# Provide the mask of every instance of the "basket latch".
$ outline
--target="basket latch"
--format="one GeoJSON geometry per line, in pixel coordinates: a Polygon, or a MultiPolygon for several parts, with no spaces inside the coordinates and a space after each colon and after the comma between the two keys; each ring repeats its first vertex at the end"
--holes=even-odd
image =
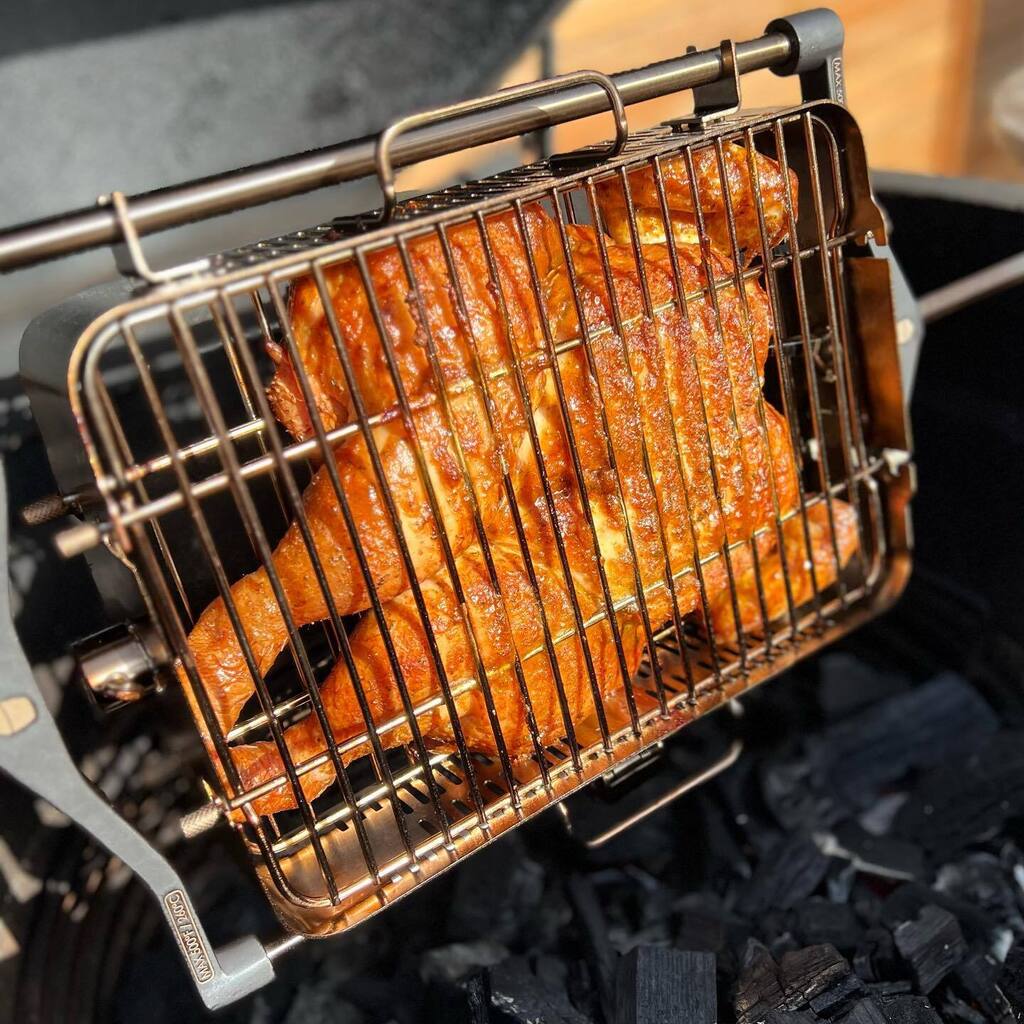
{"type": "MultiPolygon", "coordinates": [[[[692,115],[681,119],[679,123],[691,127],[702,127],[712,120],[731,115],[739,111],[741,104],[741,93],[740,74],[737,66],[735,46],[732,40],[724,39],[720,45],[722,72],[721,77],[712,82],[693,88],[694,108],[692,115]]],[[[687,53],[697,53],[696,47],[688,46],[687,53]]]]}

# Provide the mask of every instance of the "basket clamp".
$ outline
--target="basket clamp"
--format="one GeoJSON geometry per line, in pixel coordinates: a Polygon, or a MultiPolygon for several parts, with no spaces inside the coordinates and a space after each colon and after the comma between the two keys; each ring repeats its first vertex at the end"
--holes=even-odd
{"type": "MultiPolygon", "coordinates": [[[[729,116],[739,111],[741,104],[741,93],[740,74],[737,66],[735,44],[731,39],[724,39],[720,45],[722,76],[715,81],[693,88],[694,108],[692,115],[673,122],[681,127],[701,128],[714,119],[729,116]]],[[[687,46],[687,53],[697,53],[696,46],[687,46]]]]}

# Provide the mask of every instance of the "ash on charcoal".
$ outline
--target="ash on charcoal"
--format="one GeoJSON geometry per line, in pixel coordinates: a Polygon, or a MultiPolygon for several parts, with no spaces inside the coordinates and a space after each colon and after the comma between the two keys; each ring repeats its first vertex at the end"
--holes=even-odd
{"type": "Polygon", "coordinates": [[[615,1024],[662,1024],[669,1021],[685,1024],[714,1024],[717,1020],[716,956],[710,952],[683,951],[651,946],[640,946],[630,952],[619,962],[616,978],[615,1024]]]}
{"type": "Polygon", "coordinates": [[[488,970],[493,1021],[502,1024],[591,1024],[591,1020],[572,1005],[568,995],[564,967],[550,958],[543,958],[532,963],[525,957],[513,957],[488,970]]]}
{"type": "Polygon", "coordinates": [[[996,732],[998,723],[990,707],[963,678],[949,671],[907,693],[875,705],[832,726],[808,743],[814,777],[857,807],[869,807],[884,786],[903,777],[911,768],[923,768],[942,762],[953,763],[971,753],[996,732]]]}
{"type": "Polygon", "coordinates": [[[902,995],[891,998],[882,998],[879,1002],[888,1024],[943,1024],[940,1017],[928,999],[920,996],[902,995]]]}
{"type": "Polygon", "coordinates": [[[995,737],[980,750],[964,760],[953,759],[947,764],[930,772],[916,788],[898,815],[894,827],[897,833],[920,844],[936,864],[948,862],[969,844],[997,834],[1007,819],[1024,813],[1024,733],[1005,732],[995,737]]]}
{"type": "Polygon", "coordinates": [[[542,867],[528,856],[522,838],[514,833],[482,851],[462,865],[456,875],[454,896],[448,919],[448,936],[454,940],[488,939],[506,944],[514,944],[533,910],[541,903],[544,886],[544,872],[542,867]]]}
{"type": "Polygon", "coordinates": [[[504,945],[488,940],[481,940],[473,943],[453,943],[426,951],[422,956],[420,963],[420,975],[425,982],[436,980],[456,981],[480,968],[494,966],[509,956],[509,951],[504,945]]]}
{"type": "Polygon", "coordinates": [[[791,908],[814,892],[828,870],[829,862],[809,835],[801,832],[780,840],[763,856],[737,902],[737,911],[746,917],[755,918],[771,909],[783,910],[791,908]]]}
{"type": "Polygon", "coordinates": [[[883,835],[872,835],[855,820],[848,819],[837,825],[823,845],[823,851],[832,856],[848,859],[856,869],[863,872],[896,879],[909,879],[922,877],[924,873],[924,856],[921,848],[909,841],[883,835]]]}
{"type": "Polygon", "coordinates": [[[794,927],[797,935],[805,945],[828,943],[840,950],[854,950],[863,934],[853,909],[845,904],[836,904],[820,897],[813,897],[796,906],[794,912],[794,927]]]}
{"type": "Polygon", "coordinates": [[[738,1024],[748,1024],[765,1019],[770,1011],[783,1009],[785,998],[779,976],[778,964],[763,944],[751,938],[745,946],[741,960],[741,967],[736,987],[734,1006],[738,1024]]]}
{"type": "Polygon", "coordinates": [[[934,885],[935,889],[956,899],[976,905],[1000,925],[1011,930],[1015,934],[1024,936],[1024,918],[1021,913],[1020,887],[1010,882],[1004,865],[1000,858],[988,852],[974,852],[957,861],[943,865],[937,873],[934,885]]]}
{"type": "Polygon", "coordinates": [[[812,776],[811,765],[804,756],[785,759],[767,759],[759,774],[761,792],[767,806],[781,826],[788,830],[804,828],[826,828],[843,814],[833,795],[816,784],[812,776]]]}
{"type": "Polygon", "coordinates": [[[923,908],[917,918],[899,925],[892,934],[897,948],[910,967],[920,991],[926,994],[930,993],[954,966],[966,955],[967,949],[957,920],[950,913],[935,905],[930,905],[923,908]]]}

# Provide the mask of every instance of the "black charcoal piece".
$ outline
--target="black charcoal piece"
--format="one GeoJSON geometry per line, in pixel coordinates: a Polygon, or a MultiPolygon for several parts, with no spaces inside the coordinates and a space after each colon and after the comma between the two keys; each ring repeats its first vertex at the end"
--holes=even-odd
{"type": "Polygon", "coordinates": [[[830,720],[843,718],[860,709],[888,699],[908,688],[908,682],[905,677],[875,668],[857,657],[846,652],[827,652],[818,661],[820,677],[818,698],[823,714],[830,720]]]}
{"type": "Polygon", "coordinates": [[[855,974],[850,973],[836,983],[810,999],[809,1004],[812,1011],[819,1015],[831,1019],[843,1015],[850,1004],[853,1000],[863,997],[865,989],[864,984],[855,974]]]}
{"type": "Polygon", "coordinates": [[[970,939],[987,942],[996,924],[993,918],[978,906],[937,891],[917,882],[908,882],[893,891],[885,900],[882,909],[881,920],[887,927],[894,928],[905,922],[916,918],[926,905],[936,905],[947,911],[955,917],[970,939]]]}
{"type": "Polygon", "coordinates": [[[780,825],[787,830],[826,828],[839,817],[842,812],[831,793],[814,783],[811,777],[811,766],[804,756],[792,758],[774,758],[766,760],[759,773],[761,790],[766,804],[780,825]]]}
{"type": "Polygon", "coordinates": [[[772,1010],[763,1017],[764,1024],[816,1024],[821,1019],[809,1010],[772,1010]]]}
{"type": "Polygon", "coordinates": [[[564,979],[558,979],[557,974],[545,969],[543,965],[533,965],[524,957],[512,957],[502,963],[488,970],[491,1004],[491,1020],[503,1024],[535,1024],[538,1020],[548,1024],[591,1024],[590,1019],[572,1005],[569,999],[564,979]]]}
{"type": "Polygon", "coordinates": [[[528,856],[522,838],[515,833],[487,848],[461,866],[455,878],[455,893],[447,923],[450,938],[454,940],[487,939],[506,944],[513,943],[529,920],[531,911],[541,903],[544,885],[544,873],[539,864],[528,856]]]}
{"type": "Polygon", "coordinates": [[[996,833],[1006,820],[1024,813],[1024,732],[1004,732],[992,738],[970,757],[950,759],[944,766],[930,771],[915,789],[895,819],[894,833],[911,839],[922,846],[934,864],[946,863],[971,843],[996,833]]]}
{"type": "Polygon", "coordinates": [[[870,997],[862,997],[853,1002],[845,1012],[836,1018],[836,1024],[887,1024],[887,1020],[881,1008],[876,1000],[870,997]]]}
{"type": "Polygon", "coordinates": [[[846,979],[851,973],[850,963],[831,944],[819,944],[784,954],[779,963],[779,979],[783,990],[786,1006],[794,1009],[813,1004],[813,1000],[846,979]]]}
{"type": "Polygon", "coordinates": [[[769,1012],[783,1008],[785,999],[779,977],[778,965],[765,946],[754,939],[749,939],[744,949],[734,1000],[734,1008],[738,1024],[750,1024],[764,1019],[769,1012]]]}
{"type": "Polygon", "coordinates": [[[815,778],[831,787],[857,807],[868,807],[884,786],[902,777],[910,769],[955,762],[971,753],[995,733],[999,725],[990,707],[962,677],[948,672],[919,687],[873,706],[828,728],[808,744],[815,778]]]}
{"type": "Polygon", "coordinates": [[[774,958],[777,960],[786,953],[792,952],[800,948],[801,944],[789,930],[774,937],[768,945],[769,950],[774,958]]]}
{"type": "Polygon", "coordinates": [[[617,955],[609,939],[609,928],[593,885],[587,876],[575,873],[567,880],[566,893],[573,912],[573,920],[579,930],[580,944],[590,973],[593,986],[606,1015],[610,1014],[614,1001],[614,978],[617,955]]]}
{"type": "Polygon", "coordinates": [[[942,1015],[945,1020],[962,1021],[966,1024],[988,1024],[988,1019],[984,1013],[964,1001],[952,993],[948,993],[941,1003],[942,1015]]]}
{"type": "Polygon", "coordinates": [[[1018,943],[1010,948],[1004,961],[998,979],[999,988],[1020,1018],[1024,1019],[1024,946],[1018,943]]]}
{"type": "Polygon", "coordinates": [[[769,910],[783,910],[791,908],[814,892],[825,875],[829,865],[829,859],[822,854],[812,838],[807,833],[798,833],[781,840],[762,857],[737,904],[738,913],[755,920],[769,910]]]}
{"type": "Polygon", "coordinates": [[[830,943],[840,950],[854,950],[862,936],[862,931],[853,908],[847,905],[833,903],[820,897],[813,897],[797,905],[794,911],[794,930],[804,945],[830,943]]]}
{"type": "MultiPolygon", "coordinates": [[[[853,967],[856,974],[867,982],[886,982],[896,973],[897,955],[891,932],[886,927],[871,927],[864,931],[853,958],[853,967]]],[[[898,982],[906,985],[905,991],[910,991],[910,982],[898,982]]]]}
{"type": "Polygon", "coordinates": [[[943,865],[938,871],[934,885],[936,889],[951,898],[971,904],[981,909],[998,925],[1009,928],[1016,934],[1024,934],[1024,920],[1018,900],[1019,888],[1013,879],[1012,870],[993,854],[986,852],[973,852],[957,861],[943,865]]]}
{"type": "Polygon", "coordinates": [[[993,1020],[1004,1020],[1013,1015],[1003,993],[998,989],[998,979],[1003,966],[992,957],[982,952],[972,952],[957,965],[952,974],[953,985],[964,999],[980,1008],[986,1016],[993,1020]]]}
{"type": "Polygon", "coordinates": [[[835,826],[831,832],[836,844],[828,846],[828,852],[833,855],[850,859],[854,866],[860,871],[885,877],[901,879],[920,878],[924,873],[924,855],[919,846],[907,840],[889,836],[873,836],[855,820],[848,819],[835,826]]]}
{"type": "Polygon", "coordinates": [[[489,981],[486,971],[479,970],[456,981],[437,976],[428,985],[425,998],[426,1019],[443,1021],[447,1024],[490,1024],[490,994],[489,981]]]}
{"type": "Polygon", "coordinates": [[[615,1024],[663,1024],[669,1022],[684,1024],[717,1024],[717,999],[715,955],[708,952],[690,952],[652,946],[640,946],[630,951],[619,962],[616,978],[615,1024]]]}
{"type": "Polygon", "coordinates": [[[899,995],[892,998],[880,998],[879,1004],[889,1024],[942,1024],[941,1018],[927,998],[919,996],[907,995],[899,995]]]}
{"type": "Polygon", "coordinates": [[[869,992],[878,999],[884,999],[906,994],[912,994],[913,988],[912,982],[908,980],[902,980],[898,981],[889,981],[870,983],[866,986],[869,992]]]}
{"type": "Polygon", "coordinates": [[[950,913],[935,905],[930,905],[923,908],[917,918],[903,923],[894,930],[893,937],[898,950],[911,969],[919,990],[925,994],[930,993],[938,984],[966,955],[967,949],[958,921],[950,913]]]}

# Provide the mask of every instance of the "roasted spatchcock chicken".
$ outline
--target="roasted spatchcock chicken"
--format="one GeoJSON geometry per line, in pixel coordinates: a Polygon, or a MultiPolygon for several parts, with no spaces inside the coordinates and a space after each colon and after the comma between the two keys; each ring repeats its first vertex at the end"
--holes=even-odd
{"type": "MultiPolygon", "coordinates": [[[[267,392],[276,417],[296,439],[369,417],[370,428],[347,436],[331,453],[336,474],[322,465],[304,494],[303,507],[330,593],[325,596],[297,525],[290,527],[273,555],[295,625],[365,611],[371,603],[357,551],[360,546],[382,609],[365,612],[349,636],[353,666],[375,724],[402,715],[404,701],[381,631],[386,628],[410,700],[416,705],[442,692],[436,661],[457,693],[454,724],[444,704],[416,719],[425,742],[451,747],[458,727],[469,750],[526,757],[594,714],[594,693],[609,698],[627,687],[645,651],[646,620],[655,631],[677,615],[704,615],[719,638],[760,628],[833,582],[858,546],[857,518],[846,503],[809,500],[804,530],[790,427],[762,396],[763,373],[773,327],[769,302],[760,285],[730,260],[733,233],[744,262],[786,236],[798,184],[769,159],[732,145],[724,147],[724,183],[713,151],[695,154],[693,184],[683,157],[663,161],[662,189],[648,167],[629,174],[630,197],[637,210],[637,238],[631,236],[621,182],[614,178],[596,190],[606,236],[589,226],[559,223],[539,203],[486,217],[483,230],[471,222],[415,239],[406,248],[416,288],[412,288],[396,247],[371,254],[366,281],[352,261],[325,272],[329,309],[311,278],[293,285],[288,312],[290,331],[312,401],[307,403],[288,345],[271,347],[278,368],[267,392]],[[394,525],[398,524],[426,610],[426,625],[418,609],[394,525]],[[497,726],[493,728],[480,686],[456,686],[483,676],[493,696],[497,726]],[[707,244],[699,246],[694,195],[699,198],[707,244]],[[343,497],[356,535],[346,526],[343,497]]],[[[188,638],[195,665],[222,729],[229,729],[254,690],[253,677],[222,600],[208,606],[188,638]]],[[[298,764],[368,730],[344,658],[320,686],[331,737],[313,714],[285,731],[289,752],[298,764]]],[[[288,629],[262,569],[234,584],[232,596],[260,673],[268,671],[288,641],[288,629]]],[[[245,788],[282,781],[253,804],[264,815],[296,805],[274,742],[235,746],[231,753],[245,788]]],[[[330,762],[301,776],[310,799],[333,782],[330,762]]],[[[384,734],[385,747],[410,741],[407,723],[384,734]]],[[[344,763],[370,752],[367,743],[347,743],[344,763]]]]}

